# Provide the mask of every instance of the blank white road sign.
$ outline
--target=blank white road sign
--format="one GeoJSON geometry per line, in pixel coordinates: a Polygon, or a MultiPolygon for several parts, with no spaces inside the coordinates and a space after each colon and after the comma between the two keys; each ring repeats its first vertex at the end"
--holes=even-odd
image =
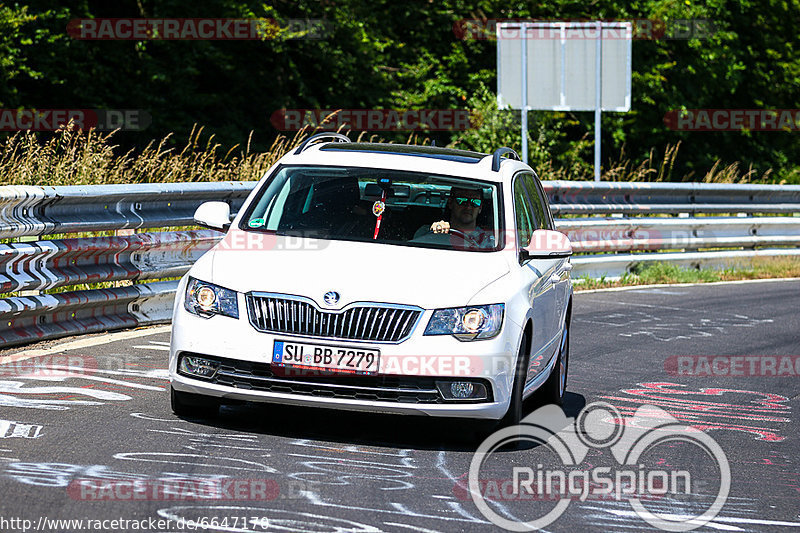
{"type": "MultiPolygon", "coordinates": [[[[498,96],[498,107],[521,109],[522,46],[527,45],[528,78],[527,83],[527,108],[534,110],[551,110],[590,111],[596,108],[596,53],[598,44],[596,22],[504,22],[497,25],[498,96]]],[[[601,91],[602,111],[629,112],[631,104],[631,80],[632,24],[628,22],[603,22],[601,66],[602,87],[601,91]]]]}

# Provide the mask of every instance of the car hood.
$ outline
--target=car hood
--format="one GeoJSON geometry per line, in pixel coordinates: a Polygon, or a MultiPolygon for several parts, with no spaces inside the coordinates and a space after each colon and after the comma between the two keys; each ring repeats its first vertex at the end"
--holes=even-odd
{"type": "Polygon", "coordinates": [[[230,244],[237,239],[244,241],[254,233],[231,230],[225,239],[199,261],[192,270],[192,275],[240,292],[259,291],[307,296],[324,308],[323,295],[330,290],[338,292],[341,300],[333,307],[340,308],[355,301],[368,301],[414,305],[427,309],[468,305],[471,298],[483,288],[509,272],[509,266],[503,252],[472,252],[353,242],[306,239],[268,235],[259,246],[247,245],[244,250],[230,244]]]}

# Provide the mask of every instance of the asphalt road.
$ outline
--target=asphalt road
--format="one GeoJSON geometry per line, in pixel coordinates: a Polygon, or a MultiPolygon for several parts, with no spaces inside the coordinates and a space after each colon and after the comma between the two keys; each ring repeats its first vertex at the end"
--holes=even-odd
{"type": "MultiPolygon", "coordinates": [[[[382,416],[276,406],[241,405],[222,408],[219,418],[209,420],[181,419],[171,414],[166,393],[168,327],[64,340],[0,353],[0,531],[78,531],[78,525],[51,521],[84,519],[83,530],[211,531],[498,531],[481,513],[465,490],[474,448],[466,424],[413,417],[382,416]],[[217,499],[209,499],[208,487],[215,487],[217,499]]],[[[599,442],[604,436],[586,429],[594,441],[568,470],[548,446],[526,445],[519,449],[503,449],[488,458],[481,486],[494,513],[507,519],[536,520],[555,508],[557,499],[523,499],[506,491],[513,467],[539,472],[561,466],[567,473],[609,467],[605,472],[638,474],[633,485],[647,510],[675,517],[701,514],[711,504],[723,481],[722,468],[692,440],[691,426],[704,430],[721,448],[730,468],[730,491],[719,514],[698,531],[800,531],[800,450],[796,412],[800,385],[800,333],[800,281],[658,288],[575,295],[566,416],[575,417],[585,405],[602,400],[619,411],[619,419],[600,416],[593,427],[645,431],[654,424],[671,422],[682,437],[649,449],[635,460],[621,460],[599,442]],[[636,484],[657,466],[666,472],[690,472],[692,489],[663,495],[636,484]]],[[[604,497],[593,478],[585,498],[575,495],[560,516],[544,528],[549,531],[625,531],[654,529],[633,510],[628,498],[604,497]]],[[[631,489],[623,474],[613,489],[631,489]]],[[[553,428],[569,434],[569,420],[553,428]]]]}

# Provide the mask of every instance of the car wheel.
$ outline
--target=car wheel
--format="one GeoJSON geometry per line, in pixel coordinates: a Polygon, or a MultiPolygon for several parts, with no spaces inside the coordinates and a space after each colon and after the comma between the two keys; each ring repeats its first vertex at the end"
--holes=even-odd
{"type": "Polygon", "coordinates": [[[190,393],[177,391],[170,385],[170,395],[171,407],[174,414],[178,416],[203,417],[214,417],[218,412],[220,403],[217,399],[190,393]]]}
{"type": "Polygon", "coordinates": [[[547,380],[540,389],[541,393],[540,397],[543,404],[551,404],[562,405],[566,390],[569,361],[569,326],[565,324],[562,341],[557,360],[550,375],[547,380]]]}
{"type": "Polygon", "coordinates": [[[498,428],[513,426],[518,425],[522,419],[523,407],[523,393],[527,371],[529,354],[527,352],[528,339],[526,333],[521,342],[517,358],[517,363],[509,408],[506,414],[499,422],[498,428]]]}
{"type": "MultiPolygon", "coordinates": [[[[529,358],[527,351],[528,338],[526,334],[521,342],[518,354],[514,379],[509,407],[503,418],[495,421],[475,421],[474,432],[475,443],[479,444],[496,431],[509,427],[519,426],[523,413],[523,393],[529,358]]],[[[505,449],[517,449],[521,447],[522,441],[518,439],[509,442],[501,448],[505,449]]]]}

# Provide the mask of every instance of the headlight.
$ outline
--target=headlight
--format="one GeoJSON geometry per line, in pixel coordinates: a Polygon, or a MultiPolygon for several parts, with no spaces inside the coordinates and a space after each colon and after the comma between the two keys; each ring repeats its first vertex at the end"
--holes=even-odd
{"type": "Polygon", "coordinates": [[[237,292],[212,284],[201,281],[190,277],[186,287],[184,307],[189,312],[206,318],[218,314],[235,318],[239,317],[238,311],[237,292]]]}
{"type": "Polygon", "coordinates": [[[458,308],[439,309],[434,312],[423,335],[454,335],[460,340],[488,339],[499,335],[502,325],[504,310],[504,304],[495,304],[491,305],[473,306],[458,308]]]}

